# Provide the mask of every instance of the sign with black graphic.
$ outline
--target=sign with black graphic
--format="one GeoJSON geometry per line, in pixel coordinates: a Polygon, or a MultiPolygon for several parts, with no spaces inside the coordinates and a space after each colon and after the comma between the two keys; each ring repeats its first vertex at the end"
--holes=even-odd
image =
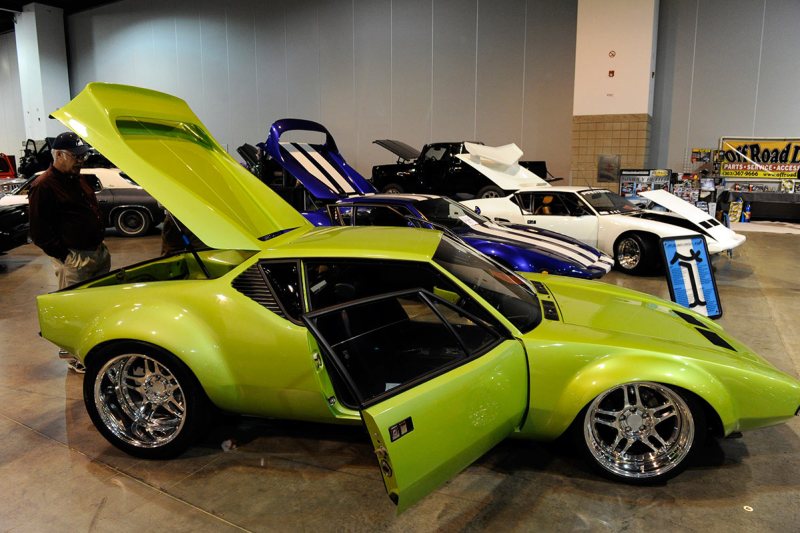
{"type": "Polygon", "coordinates": [[[665,238],[661,240],[661,247],[666,267],[667,278],[671,299],[681,305],[713,319],[722,317],[722,309],[711,265],[706,241],[702,235],[693,236],[665,238]]]}

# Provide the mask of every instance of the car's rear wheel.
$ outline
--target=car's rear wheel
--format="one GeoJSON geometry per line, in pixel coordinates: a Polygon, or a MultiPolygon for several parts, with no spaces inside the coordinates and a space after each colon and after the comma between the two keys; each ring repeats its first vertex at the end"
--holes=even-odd
{"type": "Polygon", "coordinates": [[[402,186],[396,183],[390,183],[382,188],[381,192],[387,194],[401,194],[405,192],[402,186]]]}
{"type": "Polygon", "coordinates": [[[614,255],[617,268],[624,272],[632,274],[643,274],[652,270],[655,263],[655,249],[650,240],[641,235],[634,233],[630,233],[621,237],[615,244],[614,255]]]}
{"type": "Polygon", "coordinates": [[[173,355],[157,347],[143,343],[125,342],[107,347],[87,361],[87,367],[83,388],[85,406],[94,424],[104,437],[115,446],[133,456],[149,459],[159,459],[177,456],[189,447],[208,420],[209,402],[203,390],[189,369],[173,355]]]}
{"type": "Polygon", "coordinates": [[[687,466],[689,458],[704,440],[706,428],[704,410],[692,396],[665,385],[651,382],[633,382],[612,388],[597,396],[583,411],[575,427],[577,440],[581,443],[588,459],[604,474],[614,479],[636,484],[643,484],[663,481],[678,474],[687,466]]]}
{"type": "Polygon", "coordinates": [[[504,195],[504,191],[500,187],[493,185],[489,185],[480,189],[477,194],[477,198],[483,199],[488,198],[499,198],[504,195]]]}
{"type": "Polygon", "coordinates": [[[116,211],[113,218],[114,225],[121,236],[130,237],[136,237],[145,235],[149,231],[151,224],[149,214],[138,208],[123,208],[116,211]]]}

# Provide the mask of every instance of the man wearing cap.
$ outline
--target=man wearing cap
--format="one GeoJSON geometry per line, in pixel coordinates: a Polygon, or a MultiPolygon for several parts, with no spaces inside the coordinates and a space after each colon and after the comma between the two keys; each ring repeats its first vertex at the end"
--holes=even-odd
{"type": "MultiPolygon", "coordinates": [[[[29,193],[30,234],[34,243],[52,258],[59,289],[108,272],[110,268],[110,255],[103,241],[105,229],[100,209],[93,188],[80,172],[82,165],[86,159],[89,148],[74,132],[59,134],[51,144],[53,164],[32,183],[29,193]]],[[[72,369],[81,372],[82,365],[66,353],[61,353],[72,369]]]]}

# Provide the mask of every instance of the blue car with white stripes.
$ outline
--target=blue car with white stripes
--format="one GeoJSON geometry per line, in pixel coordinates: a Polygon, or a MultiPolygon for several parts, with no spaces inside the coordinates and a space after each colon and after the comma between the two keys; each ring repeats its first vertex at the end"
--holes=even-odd
{"type": "Polygon", "coordinates": [[[435,195],[378,194],[372,184],[346,163],[340,153],[330,132],[320,124],[302,119],[284,119],[273,123],[267,141],[258,146],[283,168],[288,178],[300,183],[287,185],[295,193],[301,184],[307,197],[300,208],[304,215],[316,225],[359,225],[412,226],[438,229],[452,233],[470,245],[507,267],[517,271],[540,272],[590,279],[600,278],[613,267],[613,259],[605,253],[569,237],[551,231],[518,225],[499,225],[453,200],[435,195]],[[322,143],[287,141],[281,137],[289,131],[325,135],[322,143]]]}

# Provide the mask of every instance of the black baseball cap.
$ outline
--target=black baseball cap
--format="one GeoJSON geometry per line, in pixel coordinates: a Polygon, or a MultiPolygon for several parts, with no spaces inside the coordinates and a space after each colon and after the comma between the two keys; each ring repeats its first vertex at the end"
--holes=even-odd
{"type": "Polygon", "coordinates": [[[68,151],[77,156],[85,154],[90,148],[80,137],[73,132],[66,132],[58,135],[51,144],[51,150],[63,150],[68,151]]]}

